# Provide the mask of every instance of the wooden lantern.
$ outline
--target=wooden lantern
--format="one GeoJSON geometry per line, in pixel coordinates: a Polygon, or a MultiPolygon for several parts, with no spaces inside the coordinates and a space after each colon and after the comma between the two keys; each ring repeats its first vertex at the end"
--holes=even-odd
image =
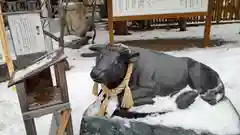
{"type": "MultiPolygon", "coordinates": [[[[15,72],[11,75],[8,87],[16,85],[18,97],[20,104],[26,130],[28,135],[37,135],[35,126],[34,122],[34,118],[42,116],[47,114],[65,110],[70,108],[66,78],[64,66],[64,60],[66,59],[66,55],[64,55],[62,48],[60,48],[41,57],[37,60],[31,65],[24,69],[15,72]],[[54,74],[51,74],[51,66],[55,67],[54,68],[54,74]],[[54,80],[56,80],[54,84],[54,80]]],[[[66,131],[68,135],[72,135],[73,133],[72,128],[71,117],[70,115],[66,131]]]]}

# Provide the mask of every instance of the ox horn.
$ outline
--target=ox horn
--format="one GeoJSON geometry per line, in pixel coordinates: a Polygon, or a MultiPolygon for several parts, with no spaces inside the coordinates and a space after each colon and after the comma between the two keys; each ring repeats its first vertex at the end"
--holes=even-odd
{"type": "Polygon", "coordinates": [[[90,53],[81,53],[82,58],[83,57],[87,57],[85,58],[90,57],[96,57],[100,54],[97,52],[94,52],[90,53]]]}
{"type": "Polygon", "coordinates": [[[95,52],[81,53],[82,58],[83,57],[97,57],[98,56],[100,51],[104,48],[106,48],[106,44],[94,44],[90,46],[89,49],[90,50],[95,52]]]}
{"type": "Polygon", "coordinates": [[[107,45],[105,44],[94,44],[88,48],[92,51],[101,51],[101,49],[106,48],[107,45]]]}

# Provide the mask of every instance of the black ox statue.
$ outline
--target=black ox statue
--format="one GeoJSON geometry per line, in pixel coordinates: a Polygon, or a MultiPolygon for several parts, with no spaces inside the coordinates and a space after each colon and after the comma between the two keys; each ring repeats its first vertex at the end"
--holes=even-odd
{"type": "MultiPolygon", "coordinates": [[[[203,100],[211,105],[214,105],[221,101],[225,96],[224,85],[219,76],[218,73],[208,66],[191,58],[185,57],[176,57],[160,52],[152,50],[135,47],[130,47],[120,44],[116,44],[114,45],[94,45],[89,48],[90,50],[94,51],[94,55],[98,57],[95,67],[91,70],[90,76],[95,82],[103,84],[110,89],[117,87],[122,81],[126,74],[129,62],[133,64],[132,73],[128,84],[131,90],[133,102],[133,106],[137,106],[149,104],[154,104],[153,98],[156,96],[171,96],[176,94],[187,86],[188,86],[193,90],[182,93],[177,97],[175,101],[178,108],[183,109],[187,108],[194,102],[196,97],[200,96],[203,100]]],[[[129,112],[124,108],[120,106],[122,101],[123,93],[119,93],[118,95],[119,108],[112,114],[116,116],[127,117],[143,117],[149,114],[133,114],[133,112],[129,112]]]]}

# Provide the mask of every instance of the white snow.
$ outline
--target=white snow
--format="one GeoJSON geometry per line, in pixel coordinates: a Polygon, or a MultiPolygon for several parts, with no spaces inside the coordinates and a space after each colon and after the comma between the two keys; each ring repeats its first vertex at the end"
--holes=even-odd
{"type": "MultiPolygon", "coordinates": [[[[13,81],[15,82],[20,80],[26,76],[24,75],[26,75],[43,66],[48,64],[52,61],[55,56],[56,58],[57,53],[52,53],[52,54],[33,64],[24,69],[17,71],[15,73],[13,77],[13,81]]],[[[66,55],[62,55],[61,58],[58,59],[61,59],[63,58],[66,57],[66,55]]]]}
{"type": "MultiPolygon", "coordinates": [[[[168,111],[168,113],[161,115],[157,115],[157,114],[143,118],[135,119],[135,121],[145,122],[149,124],[155,125],[160,124],[165,125],[171,127],[183,127],[186,129],[193,129],[200,132],[203,131],[208,131],[217,134],[239,134],[240,132],[239,118],[231,104],[228,100],[221,102],[214,106],[212,106],[205,102],[199,97],[197,97],[195,102],[188,108],[183,110],[177,108],[175,102],[174,102],[177,96],[176,94],[173,98],[167,97],[156,97],[154,105],[147,105],[140,107],[136,107],[130,110],[132,111],[143,112],[153,112],[168,111]]],[[[192,90],[188,88],[185,88],[185,91],[192,90]]]]}
{"type": "MultiPolygon", "coordinates": [[[[229,109],[229,105],[225,102],[213,107],[206,104],[199,99],[193,104],[193,106],[187,110],[178,111],[154,118],[149,116],[147,119],[141,121],[152,121],[154,125],[160,121],[156,120],[161,120],[163,124],[171,126],[183,126],[184,128],[197,129],[209,129],[214,132],[224,134],[237,132],[236,115],[229,109]],[[204,123],[197,123],[196,121],[204,121],[204,123]],[[226,123],[221,123],[223,121],[226,123]]],[[[186,49],[182,51],[178,51],[166,52],[176,56],[189,56],[210,66],[219,73],[225,85],[226,90],[226,94],[240,113],[240,99],[239,97],[240,93],[239,72],[240,66],[238,63],[240,60],[240,43],[236,43],[213,48],[199,49],[196,48],[186,49]]],[[[69,64],[74,67],[69,71],[66,72],[70,99],[72,110],[73,127],[75,135],[79,135],[80,121],[85,110],[96,98],[91,93],[93,83],[90,77],[89,73],[95,62],[93,58],[81,58],[79,53],[88,51],[87,46],[77,50],[66,49],[65,51],[68,56],[69,64]]],[[[22,135],[26,135],[20,109],[16,93],[9,88],[7,88],[7,82],[0,83],[0,135],[13,135],[17,134],[22,135]]],[[[122,41],[131,39],[144,39],[186,37],[202,37],[204,29],[203,26],[188,28],[188,32],[179,32],[175,29],[169,31],[163,30],[159,30],[140,32],[131,32],[134,34],[130,36],[115,36],[115,40],[122,41]]],[[[239,24],[229,24],[227,25],[217,25],[212,28],[211,38],[217,38],[221,37],[227,40],[235,40],[240,41],[239,28],[239,24]]],[[[35,119],[38,133],[42,135],[48,134],[51,120],[51,114],[35,119]]],[[[108,43],[108,32],[98,28],[96,40],[96,43],[108,43]]],[[[163,102],[169,105],[163,109],[172,108],[174,107],[167,99],[163,102]]]]}

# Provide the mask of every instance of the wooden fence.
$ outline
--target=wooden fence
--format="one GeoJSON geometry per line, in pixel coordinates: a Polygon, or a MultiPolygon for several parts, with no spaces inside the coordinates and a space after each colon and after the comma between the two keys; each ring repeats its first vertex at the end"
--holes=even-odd
{"type": "Polygon", "coordinates": [[[20,11],[33,10],[40,9],[40,2],[37,0],[33,1],[27,1],[29,2],[21,1],[17,1],[1,2],[0,0],[0,3],[2,7],[2,11],[5,12],[13,12],[20,11]]]}
{"type": "MultiPolygon", "coordinates": [[[[240,0],[214,0],[213,8],[213,12],[212,21],[219,23],[223,21],[229,21],[236,20],[240,20],[240,0]]],[[[151,20],[151,24],[154,25],[169,23],[175,23],[177,20],[173,18],[174,19],[157,19],[151,20]]],[[[201,16],[195,16],[197,17],[192,17],[187,19],[187,22],[190,23],[197,23],[206,21],[204,16],[200,17],[201,16]]]]}

